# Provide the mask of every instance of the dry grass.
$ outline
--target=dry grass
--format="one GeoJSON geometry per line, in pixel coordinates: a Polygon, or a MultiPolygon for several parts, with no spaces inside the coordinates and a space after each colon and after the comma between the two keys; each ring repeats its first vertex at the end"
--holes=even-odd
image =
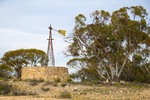
{"type": "Polygon", "coordinates": [[[103,100],[113,99],[117,99],[136,100],[150,100],[150,85],[146,84],[131,84],[127,83],[121,84],[115,84],[111,85],[107,84],[101,84],[92,86],[88,86],[77,84],[67,84],[67,85],[63,87],[62,84],[63,83],[58,83],[57,86],[52,85],[55,83],[51,83],[49,82],[48,84],[44,82],[40,82],[35,85],[31,85],[31,82],[22,82],[24,81],[14,82],[9,81],[6,83],[12,84],[12,87],[18,87],[15,89],[19,89],[21,91],[25,91],[26,95],[15,96],[10,93],[9,95],[5,96],[2,95],[0,96],[0,100],[98,100],[105,99],[103,100]],[[70,98],[63,98],[63,96],[61,96],[63,92],[64,91],[68,91],[66,92],[70,94],[70,98]],[[31,93],[36,94],[34,95],[27,95],[31,93]]]}

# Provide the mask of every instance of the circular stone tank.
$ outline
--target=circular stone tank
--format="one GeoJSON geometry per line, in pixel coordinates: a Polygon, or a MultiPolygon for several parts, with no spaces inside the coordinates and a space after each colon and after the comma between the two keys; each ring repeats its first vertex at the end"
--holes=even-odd
{"type": "Polygon", "coordinates": [[[69,75],[68,74],[68,68],[62,67],[54,67],[40,66],[41,67],[37,66],[35,67],[23,67],[22,70],[22,74],[21,79],[23,80],[32,79],[30,80],[35,79],[39,80],[41,79],[46,80],[53,81],[57,79],[60,79],[61,81],[65,81],[67,80],[69,75]]]}

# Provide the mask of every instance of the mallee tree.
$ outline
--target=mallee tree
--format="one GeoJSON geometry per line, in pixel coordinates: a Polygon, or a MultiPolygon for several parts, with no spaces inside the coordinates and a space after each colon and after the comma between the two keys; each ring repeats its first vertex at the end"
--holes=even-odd
{"type": "Polygon", "coordinates": [[[68,56],[70,56],[74,58],[67,62],[67,64],[72,67],[79,68],[79,71],[81,75],[82,73],[82,78],[86,80],[90,80],[95,79],[96,76],[98,80],[99,79],[103,79],[111,81],[117,81],[119,82],[122,72],[129,67],[139,67],[141,68],[150,74],[150,62],[149,58],[150,46],[150,28],[149,24],[150,24],[146,10],[141,6],[133,6],[131,7],[127,7],[119,8],[121,9],[115,11],[111,14],[108,12],[103,10],[99,11],[98,10],[94,11],[91,15],[91,21],[87,20],[86,18],[83,14],[79,14],[79,15],[75,17],[75,26],[72,34],[66,39],[70,44],[67,49],[66,54],[68,56]],[[139,59],[135,58],[137,57],[141,58],[139,59]],[[86,21],[88,22],[87,24],[86,21]]]}
{"type": "Polygon", "coordinates": [[[6,52],[1,59],[1,68],[3,65],[3,68],[8,68],[12,70],[8,73],[12,73],[15,74],[17,78],[21,78],[21,73],[22,67],[31,66],[47,66],[48,62],[48,58],[46,53],[44,51],[36,49],[18,49],[20,50],[15,50],[6,52]]]}

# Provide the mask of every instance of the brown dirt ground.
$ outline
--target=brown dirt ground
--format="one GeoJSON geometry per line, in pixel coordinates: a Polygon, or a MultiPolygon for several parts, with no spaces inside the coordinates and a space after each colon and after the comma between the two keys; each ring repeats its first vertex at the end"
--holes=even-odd
{"type": "Polygon", "coordinates": [[[97,100],[106,99],[104,100],[113,99],[119,99],[138,100],[150,100],[150,85],[146,84],[148,85],[141,86],[143,85],[138,86],[134,85],[130,86],[126,85],[106,85],[102,84],[90,86],[84,85],[71,84],[67,84],[67,86],[63,87],[62,86],[63,83],[58,83],[57,86],[53,83],[46,84],[45,82],[35,84],[31,84],[31,82],[22,82],[24,81],[14,82],[10,81],[6,83],[12,84],[12,87],[16,87],[13,89],[15,90],[19,89],[20,91],[24,91],[25,93],[34,94],[36,95],[28,95],[28,94],[21,96],[14,96],[11,94],[10,94],[6,96],[0,96],[0,100],[97,100]],[[67,99],[63,98],[60,97],[61,93],[66,90],[71,94],[71,98],[67,99]]]}

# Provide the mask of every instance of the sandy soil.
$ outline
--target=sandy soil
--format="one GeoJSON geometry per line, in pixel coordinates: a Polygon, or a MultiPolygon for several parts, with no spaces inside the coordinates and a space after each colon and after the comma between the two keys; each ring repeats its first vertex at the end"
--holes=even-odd
{"type": "Polygon", "coordinates": [[[58,83],[57,85],[54,83],[48,83],[44,82],[40,83],[24,82],[20,81],[21,82],[9,82],[7,83],[12,84],[13,90],[14,91],[19,91],[15,94],[17,95],[15,97],[14,94],[10,94],[6,96],[0,96],[0,100],[92,100],[111,99],[120,99],[139,100],[150,100],[150,85],[142,86],[132,86],[124,85],[126,86],[118,85],[105,85],[101,84],[93,86],[78,85],[72,84],[68,84],[64,87],[61,85],[65,83],[58,83]],[[60,95],[61,95],[63,91],[67,91],[71,94],[71,98],[66,99],[61,97],[60,95]],[[25,94],[19,95],[21,94],[18,94],[23,92],[25,94]]]}

